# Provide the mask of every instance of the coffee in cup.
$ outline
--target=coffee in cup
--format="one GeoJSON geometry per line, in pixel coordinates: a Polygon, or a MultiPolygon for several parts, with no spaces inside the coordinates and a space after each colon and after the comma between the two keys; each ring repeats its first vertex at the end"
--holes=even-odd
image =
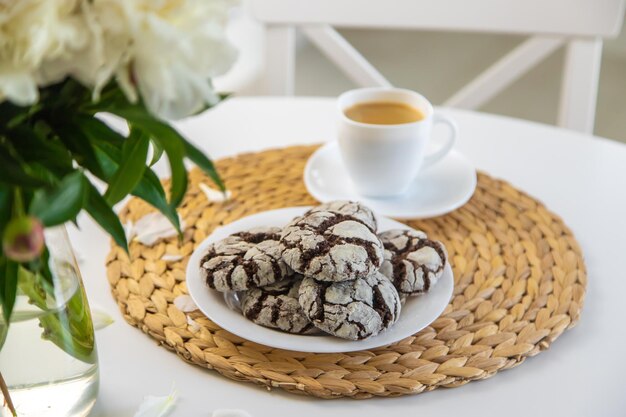
{"type": "Polygon", "coordinates": [[[424,118],[423,113],[417,108],[402,102],[380,101],[358,103],[344,110],[344,112],[347,117],[352,120],[360,123],[390,125],[418,122],[424,118]]]}

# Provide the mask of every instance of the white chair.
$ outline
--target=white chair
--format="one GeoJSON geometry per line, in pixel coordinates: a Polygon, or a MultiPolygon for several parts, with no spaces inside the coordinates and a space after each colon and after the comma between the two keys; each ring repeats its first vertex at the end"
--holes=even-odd
{"type": "Polygon", "coordinates": [[[446,101],[443,105],[469,109],[477,109],[561,46],[567,47],[562,81],[558,125],[588,133],[593,130],[602,45],[602,39],[617,36],[621,30],[625,4],[624,0],[345,0],[251,0],[252,15],[266,25],[266,44],[264,85],[266,94],[291,95],[294,89],[295,45],[294,29],[298,28],[358,86],[389,86],[390,82],[335,30],[332,26],[345,27],[506,33],[529,35],[529,39],[507,54],[446,101]]]}

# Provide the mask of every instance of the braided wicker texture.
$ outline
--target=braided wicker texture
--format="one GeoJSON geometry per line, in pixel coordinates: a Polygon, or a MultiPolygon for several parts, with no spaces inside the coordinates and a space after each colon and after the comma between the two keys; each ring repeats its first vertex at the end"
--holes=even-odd
{"type": "MultiPolygon", "coordinates": [[[[225,331],[197,311],[185,314],[174,306],[173,299],[186,292],[185,273],[186,262],[193,249],[218,226],[260,211],[290,206],[317,204],[303,186],[302,175],[305,162],[316,147],[290,147],[221,160],[216,164],[233,195],[230,201],[211,204],[197,184],[211,182],[197,170],[191,171],[189,192],[179,212],[187,224],[182,244],[175,238],[164,240],[149,248],[131,241],[130,256],[114,245],[107,259],[107,273],[114,296],[126,320],[190,363],[216,371],[229,378],[321,398],[391,396],[420,393],[442,387],[454,387],[489,377],[547,349],[556,338],[578,321],[585,293],[586,273],[580,249],[572,234],[559,217],[549,211],[539,202],[504,182],[479,173],[476,193],[465,206],[445,216],[406,223],[446,243],[455,278],[455,288],[452,300],[440,317],[424,330],[393,345],[369,351],[323,354],[286,351],[256,344],[225,331]],[[166,253],[183,255],[183,260],[168,263],[160,258],[166,253]]],[[[123,211],[122,218],[136,220],[152,210],[144,203],[134,198],[123,211]]]]}

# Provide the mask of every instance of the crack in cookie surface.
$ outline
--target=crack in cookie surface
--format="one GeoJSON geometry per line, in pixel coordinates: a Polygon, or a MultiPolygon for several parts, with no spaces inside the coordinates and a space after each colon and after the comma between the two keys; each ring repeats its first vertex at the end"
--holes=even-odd
{"type": "Polygon", "coordinates": [[[340,201],[334,201],[314,207],[308,211],[305,215],[317,212],[327,212],[346,217],[349,217],[366,225],[372,232],[376,232],[377,228],[377,221],[372,211],[367,207],[358,202],[338,200],[340,201]]]}

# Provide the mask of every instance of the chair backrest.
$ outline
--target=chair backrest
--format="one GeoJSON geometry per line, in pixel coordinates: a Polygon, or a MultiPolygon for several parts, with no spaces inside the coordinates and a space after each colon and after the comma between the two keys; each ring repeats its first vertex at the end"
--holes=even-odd
{"type": "Polygon", "coordinates": [[[377,0],[250,0],[253,15],[266,25],[266,58],[265,93],[287,95],[293,94],[295,62],[295,27],[299,28],[322,52],[359,86],[387,86],[392,85],[372,65],[332,27],[485,32],[529,35],[529,39],[503,57],[446,101],[444,105],[470,109],[478,108],[561,46],[567,47],[561,89],[558,125],[588,133],[593,130],[602,45],[602,39],[617,36],[621,30],[626,0],[377,0]]]}

